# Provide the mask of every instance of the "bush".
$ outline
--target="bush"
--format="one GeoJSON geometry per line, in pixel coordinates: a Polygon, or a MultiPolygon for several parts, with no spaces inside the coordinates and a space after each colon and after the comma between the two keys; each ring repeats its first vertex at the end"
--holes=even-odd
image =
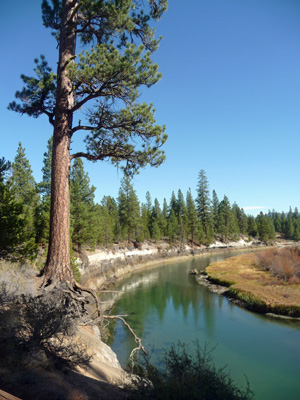
{"type": "Polygon", "coordinates": [[[261,252],[257,254],[258,265],[271,272],[271,274],[282,280],[286,282],[296,283],[300,281],[300,251],[298,247],[292,247],[294,248],[272,249],[261,252]]]}
{"type": "Polygon", "coordinates": [[[131,387],[133,399],[182,400],[249,400],[254,398],[247,381],[245,390],[237,387],[229,375],[225,372],[224,368],[217,369],[212,362],[210,354],[207,350],[201,350],[197,343],[194,357],[189,353],[186,345],[180,343],[176,346],[172,346],[165,354],[163,361],[164,368],[160,370],[155,367],[146,359],[143,366],[140,362],[134,368],[134,373],[138,374],[134,381],[134,388],[131,387]]]}
{"type": "Polygon", "coordinates": [[[0,281],[0,347],[1,361],[3,365],[10,365],[14,363],[31,365],[36,364],[49,368],[55,367],[62,368],[72,368],[78,365],[85,366],[90,359],[84,346],[73,341],[78,319],[77,310],[73,307],[73,303],[69,295],[61,290],[56,290],[37,296],[32,280],[26,277],[26,269],[11,268],[11,270],[2,271],[0,281]]]}

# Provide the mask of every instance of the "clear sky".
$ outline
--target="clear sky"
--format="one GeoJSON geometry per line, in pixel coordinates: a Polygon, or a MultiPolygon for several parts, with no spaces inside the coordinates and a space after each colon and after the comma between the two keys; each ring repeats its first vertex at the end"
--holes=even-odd
{"type": "MultiPolygon", "coordinates": [[[[165,146],[167,160],[160,168],[145,168],[134,179],[134,186],[140,201],[144,201],[147,190],[162,203],[164,196],[169,201],[173,189],[177,195],[178,188],[185,194],[190,186],[195,196],[199,171],[205,169],[212,190],[216,190],[220,201],[226,193],[231,203],[235,201],[249,213],[265,212],[273,208],[277,211],[288,211],[289,206],[300,208],[299,162],[300,134],[300,0],[169,0],[169,9],[156,26],[157,34],[164,36],[160,48],[153,58],[159,65],[164,78],[151,89],[143,89],[142,99],[155,105],[157,122],[166,125],[169,138],[165,146]]],[[[20,74],[32,75],[34,58],[44,53],[52,68],[56,69],[57,55],[56,44],[48,29],[43,27],[41,17],[41,0],[11,0],[1,3],[0,30],[2,46],[0,66],[1,75],[0,110],[1,157],[13,161],[20,140],[25,148],[37,181],[42,179],[43,154],[52,131],[46,117],[35,119],[6,110],[8,103],[13,100],[15,91],[22,88],[20,74]]],[[[93,185],[97,186],[96,201],[100,202],[104,194],[117,197],[122,173],[107,163],[86,163],[85,167],[93,185]]],[[[81,134],[77,132],[73,150],[80,150],[81,134]]]]}

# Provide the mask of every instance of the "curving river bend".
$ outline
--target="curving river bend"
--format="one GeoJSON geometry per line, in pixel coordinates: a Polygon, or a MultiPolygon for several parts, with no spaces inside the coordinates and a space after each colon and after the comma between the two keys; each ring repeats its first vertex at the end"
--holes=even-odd
{"type": "MultiPolygon", "coordinates": [[[[131,314],[126,319],[142,339],[144,345],[152,354],[151,361],[155,363],[170,344],[176,344],[179,340],[193,345],[197,339],[202,347],[206,345],[213,349],[212,356],[214,363],[219,367],[227,366],[227,370],[238,385],[245,385],[246,375],[255,394],[255,400],[300,400],[300,322],[273,319],[246,311],[232,304],[225,298],[211,293],[207,288],[199,286],[187,272],[192,269],[204,269],[210,263],[235,255],[237,253],[223,253],[163,265],[142,271],[120,282],[116,289],[125,292],[114,305],[113,314],[131,314]]],[[[128,357],[135,344],[132,335],[118,322],[115,326],[109,342],[124,367],[127,363],[128,357]]]]}

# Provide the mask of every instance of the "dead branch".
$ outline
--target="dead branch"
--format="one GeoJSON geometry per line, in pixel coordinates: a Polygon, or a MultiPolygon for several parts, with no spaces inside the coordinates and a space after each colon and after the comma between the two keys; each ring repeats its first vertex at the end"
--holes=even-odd
{"type": "Polygon", "coordinates": [[[133,364],[133,357],[136,351],[142,350],[146,356],[147,355],[148,355],[143,345],[142,344],[142,339],[138,337],[130,326],[125,320],[123,317],[124,316],[116,315],[104,315],[103,318],[106,319],[118,319],[122,321],[122,322],[128,329],[133,336],[135,340],[135,341],[138,345],[138,347],[134,348],[131,352],[130,357],[129,357],[133,364]]]}

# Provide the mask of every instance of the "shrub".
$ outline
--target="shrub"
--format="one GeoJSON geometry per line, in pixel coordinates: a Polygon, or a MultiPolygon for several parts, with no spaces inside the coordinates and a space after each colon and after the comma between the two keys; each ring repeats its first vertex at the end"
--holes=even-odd
{"type": "Polygon", "coordinates": [[[272,249],[258,253],[257,256],[258,265],[271,272],[271,274],[282,280],[286,282],[296,283],[300,281],[300,251],[298,247],[292,247],[294,248],[272,249]]]}
{"type": "Polygon", "coordinates": [[[1,271],[0,286],[0,345],[1,363],[8,365],[15,363],[30,364],[39,364],[45,367],[73,368],[77,365],[85,366],[90,359],[84,346],[77,343],[72,340],[75,333],[78,320],[77,310],[73,307],[71,298],[61,290],[52,291],[47,294],[37,296],[32,280],[28,278],[29,272],[23,268],[11,268],[11,270],[6,269],[1,271]]]}
{"type": "Polygon", "coordinates": [[[207,350],[201,350],[197,343],[195,355],[193,357],[185,344],[180,343],[176,346],[172,346],[165,354],[163,361],[164,368],[161,370],[155,367],[146,359],[143,365],[139,363],[136,365],[133,372],[138,374],[134,382],[134,388],[131,388],[132,392],[132,398],[136,399],[179,400],[242,400],[249,400],[254,398],[247,381],[245,390],[237,387],[229,375],[225,372],[224,368],[217,369],[212,362],[210,354],[207,350]]]}

